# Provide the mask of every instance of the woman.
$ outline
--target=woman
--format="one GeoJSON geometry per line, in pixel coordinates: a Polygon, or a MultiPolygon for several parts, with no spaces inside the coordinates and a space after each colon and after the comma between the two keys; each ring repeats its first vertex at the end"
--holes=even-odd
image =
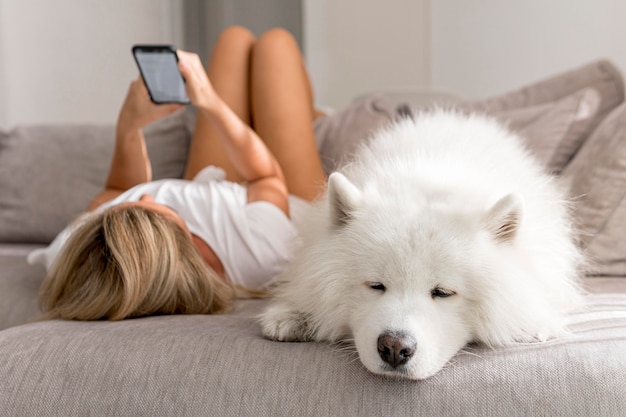
{"type": "Polygon", "coordinates": [[[312,127],[315,116],[310,83],[297,45],[287,32],[276,28],[257,39],[246,29],[234,27],[224,32],[215,46],[207,75],[197,55],[179,51],[179,68],[186,81],[187,95],[199,111],[183,180],[152,181],[150,164],[141,128],[182,107],[178,105],[156,105],[151,102],[141,78],[132,83],[118,119],[115,150],[105,188],[88,207],[88,211],[65,236],[63,246],[40,290],[40,306],[46,317],[85,320],[109,319],[113,320],[156,314],[187,313],[209,313],[222,311],[233,301],[236,287],[263,289],[288,261],[290,241],[296,236],[293,224],[302,208],[315,199],[324,186],[325,176],[317,151],[312,127]]]}

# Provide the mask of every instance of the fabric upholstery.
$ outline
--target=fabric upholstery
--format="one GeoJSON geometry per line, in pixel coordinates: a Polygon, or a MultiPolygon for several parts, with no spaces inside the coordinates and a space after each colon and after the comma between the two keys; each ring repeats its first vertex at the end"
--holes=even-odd
{"type": "Polygon", "coordinates": [[[419,382],[388,379],[369,373],[358,360],[349,346],[335,346],[322,343],[279,343],[263,339],[255,319],[267,301],[242,301],[235,313],[217,316],[165,316],[114,322],[76,322],[54,321],[29,324],[0,332],[0,381],[0,404],[15,415],[26,416],[110,415],[197,416],[425,415],[430,416],[484,415],[617,416],[623,413],[626,367],[622,354],[626,349],[626,295],[590,295],[591,309],[572,318],[572,337],[539,344],[530,344],[495,350],[474,346],[453,358],[451,365],[432,378],[419,382]]]}
{"type": "MultiPolygon", "coordinates": [[[[0,242],[29,242],[48,243],[72,220],[86,208],[89,202],[104,186],[114,146],[114,127],[86,125],[82,126],[40,126],[18,127],[8,132],[0,132],[0,242]]],[[[190,135],[185,123],[186,113],[182,111],[158,121],[145,129],[147,147],[152,161],[153,175],[155,179],[182,175],[186,158],[190,135]]]]}
{"type": "MultiPolygon", "coordinates": [[[[624,100],[624,81],[621,72],[608,60],[598,60],[576,68],[550,76],[544,79],[524,86],[515,90],[480,100],[472,101],[472,106],[476,109],[490,113],[501,112],[555,102],[578,91],[588,88],[594,88],[600,96],[599,116],[597,123],[613,109],[624,100]]],[[[588,129],[592,130],[595,126],[591,125],[588,129]]]]}
{"type": "Polygon", "coordinates": [[[325,117],[318,118],[313,125],[320,155],[325,172],[330,175],[337,167],[349,161],[352,155],[360,145],[364,143],[379,129],[394,120],[398,115],[395,108],[390,101],[383,96],[371,96],[357,101],[344,109],[325,117]]]}
{"type": "Polygon", "coordinates": [[[626,199],[622,196],[610,216],[608,216],[599,233],[593,237],[587,248],[587,255],[589,259],[589,275],[608,276],[626,276],[626,199]]]}
{"type": "Polygon", "coordinates": [[[0,242],[46,242],[76,215],[84,210],[89,202],[102,187],[112,152],[113,128],[97,126],[78,126],[66,127],[35,126],[31,127],[19,127],[0,136],[0,202],[0,242]],[[94,157],[85,157],[89,153],[94,157]]]}
{"type": "Polygon", "coordinates": [[[508,125],[510,129],[518,133],[525,141],[527,146],[536,157],[546,166],[549,172],[556,174],[560,173],[585,139],[584,132],[588,131],[588,126],[595,123],[599,108],[599,96],[595,89],[587,88],[572,94],[553,103],[545,103],[523,108],[494,112],[493,116],[508,125]]]}
{"type": "Polygon", "coordinates": [[[37,246],[29,245],[14,245],[0,244],[0,330],[28,322],[40,316],[37,304],[37,292],[45,274],[44,268],[40,266],[29,266],[26,261],[26,255],[37,246]]]}
{"type": "Polygon", "coordinates": [[[563,179],[571,186],[571,195],[575,198],[574,214],[580,233],[581,242],[588,252],[590,274],[599,275],[626,275],[626,192],[626,102],[612,112],[593,133],[563,173],[563,179]]]}
{"type": "MultiPolygon", "coordinates": [[[[612,63],[606,60],[599,60],[555,75],[512,91],[479,100],[462,103],[461,107],[491,114],[502,119],[511,121],[513,130],[529,137],[531,142],[531,148],[538,144],[543,131],[534,128],[530,131],[520,130],[516,123],[521,114],[536,113],[532,110],[557,111],[556,107],[568,97],[572,98],[583,93],[582,100],[576,112],[568,114],[560,110],[561,116],[570,122],[557,151],[548,163],[549,170],[555,173],[560,173],[582,144],[584,140],[614,108],[624,101],[624,82],[622,74],[612,63]]],[[[548,119],[546,115],[542,120],[550,122],[551,130],[555,129],[556,119],[548,119]]]]}

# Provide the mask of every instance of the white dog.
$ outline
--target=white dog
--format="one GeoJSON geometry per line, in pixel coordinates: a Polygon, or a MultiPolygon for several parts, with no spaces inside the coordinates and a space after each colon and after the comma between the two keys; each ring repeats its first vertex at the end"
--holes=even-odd
{"type": "Polygon", "coordinates": [[[280,278],[276,302],[260,317],[265,337],[281,341],[338,341],[352,338],[362,362],[371,372],[422,380],[436,373],[469,341],[493,346],[544,340],[564,333],[564,315],[583,300],[576,280],[582,256],[573,242],[567,203],[561,190],[523,146],[519,138],[493,120],[480,116],[466,116],[444,111],[435,111],[399,122],[378,133],[367,146],[361,148],[352,163],[330,176],[327,196],[313,207],[292,264],[280,278]]]}

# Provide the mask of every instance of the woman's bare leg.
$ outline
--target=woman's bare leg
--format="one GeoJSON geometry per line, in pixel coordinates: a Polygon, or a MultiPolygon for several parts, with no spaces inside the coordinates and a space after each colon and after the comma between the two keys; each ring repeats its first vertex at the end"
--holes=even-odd
{"type": "Polygon", "coordinates": [[[313,128],[315,114],[311,84],[299,49],[291,34],[281,29],[274,29],[259,37],[252,50],[251,94],[252,118],[254,129],[263,140],[279,162],[286,180],[289,192],[308,201],[314,200],[323,189],[326,180],[316,145],[313,128]]]}
{"type": "MultiPolygon", "coordinates": [[[[245,123],[251,124],[250,107],[250,65],[251,51],[255,41],[254,35],[245,28],[235,26],[227,29],[223,32],[214,47],[208,68],[209,78],[217,93],[245,123]]],[[[194,133],[192,137],[184,178],[189,179],[193,178],[200,170],[209,165],[213,165],[223,168],[226,174],[226,178],[231,181],[240,182],[241,180],[229,160],[220,141],[216,136],[208,120],[198,114],[194,133]]]]}

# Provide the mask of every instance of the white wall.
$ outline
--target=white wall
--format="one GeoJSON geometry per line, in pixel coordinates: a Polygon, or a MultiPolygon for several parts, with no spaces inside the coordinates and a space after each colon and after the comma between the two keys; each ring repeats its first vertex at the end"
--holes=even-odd
{"type": "Polygon", "coordinates": [[[626,72],[626,0],[530,0],[518,1],[484,0],[463,1],[453,0],[432,0],[432,82],[434,86],[452,90],[468,97],[478,98],[507,91],[555,73],[581,65],[601,57],[609,58],[626,72]]]}
{"type": "MultiPolygon", "coordinates": [[[[0,128],[27,123],[113,123],[129,82],[138,73],[129,51],[134,42],[182,44],[182,0],[0,0],[0,128]]],[[[319,105],[338,108],[348,103],[357,95],[382,89],[422,86],[429,84],[429,0],[303,0],[304,47],[319,105]]]]}
{"type": "Polygon", "coordinates": [[[357,95],[373,90],[424,87],[453,92],[469,98],[479,98],[508,91],[599,58],[608,58],[626,74],[626,0],[535,0],[513,1],[491,0],[304,0],[304,46],[319,104],[340,107],[357,95]]]}
{"type": "MultiPolygon", "coordinates": [[[[340,108],[356,96],[372,91],[430,86],[459,93],[467,97],[481,97],[506,91],[601,57],[608,57],[626,72],[626,0],[528,0],[522,1],[474,0],[470,2],[450,0],[303,0],[303,45],[319,105],[340,108]]],[[[182,43],[182,0],[0,0],[0,129],[22,123],[114,122],[129,81],[138,74],[130,53],[132,43],[147,42],[182,43]]]]}
{"type": "Polygon", "coordinates": [[[179,20],[171,18],[180,15],[180,0],[0,0],[0,127],[8,127],[24,123],[113,123],[131,79],[138,75],[130,50],[133,43],[177,43],[182,35],[179,20]]]}
{"type": "Polygon", "coordinates": [[[403,89],[430,85],[429,0],[304,0],[303,8],[304,18],[304,49],[315,92],[318,105],[340,108],[358,95],[382,89],[403,89]]]}

